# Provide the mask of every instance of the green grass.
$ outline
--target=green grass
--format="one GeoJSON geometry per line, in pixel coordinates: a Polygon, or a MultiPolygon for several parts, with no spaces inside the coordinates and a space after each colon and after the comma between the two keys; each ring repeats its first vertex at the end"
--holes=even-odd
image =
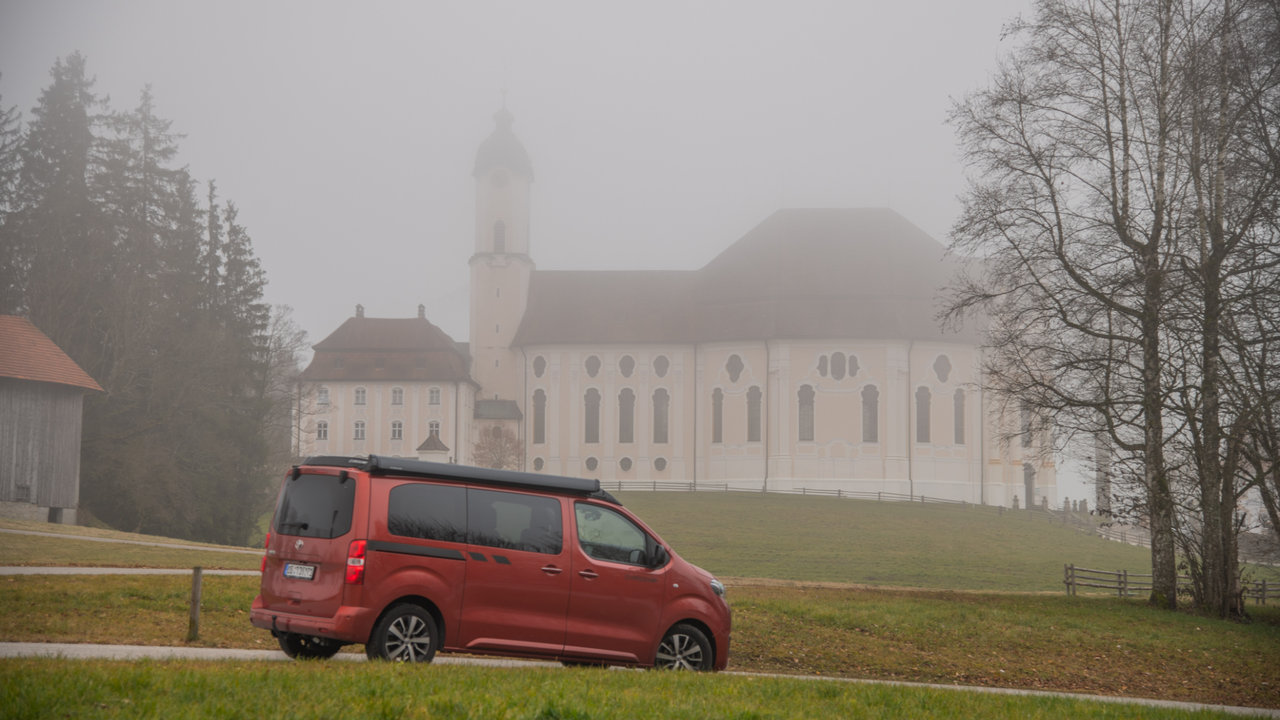
{"type": "Polygon", "coordinates": [[[63,661],[30,659],[0,661],[0,718],[131,717],[423,718],[527,718],[531,720],[603,720],[611,718],[723,718],[749,719],[857,717],[862,718],[1216,718],[1228,716],[1209,712],[1187,712],[1071,699],[1003,696],[971,692],[784,679],[601,670],[512,670],[450,666],[356,665],[341,662],[276,664],[245,662],[133,662],[77,661],[71,673],[63,661]]]}
{"type": "Polygon", "coordinates": [[[1099,569],[1150,572],[1150,550],[1085,535],[1070,527],[1051,525],[1039,514],[1033,522],[1026,512],[997,515],[993,512],[928,505],[750,493],[681,493],[628,492],[615,495],[663,537],[683,558],[719,576],[829,582],[921,588],[1023,591],[1063,591],[1063,564],[1099,569]]]}
{"type": "Polygon", "coordinates": [[[214,569],[259,570],[262,556],[244,553],[217,552],[99,542],[72,536],[56,538],[2,533],[0,537],[0,566],[52,566],[186,568],[197,566],[214,569]]]}
{"type": "MultiPolygon", "coordinates": [[[[1275,674],[1275,649],[1280,646],[1280,608],[1248,606],[1256,621],[1242,624],[1154,610],[1138,602],[1108,598],[923,591],[732,587],[728,595],[735,614],[730,670],[741,671],[1008,687],[1158,698],[1219,704],[1280,707],[1280,683],[1275,674]]],[[[189,579],[169,576],[105,577],[20,576],[0,579],[0,641],[60,642],[186,646],[189,579]]],[[[205,580],[201,639],[193,646],[262,649],[277,647],[268,632],[249,626],[246,613],[259,585],[256,578],[208,576],[205,580]]]]}

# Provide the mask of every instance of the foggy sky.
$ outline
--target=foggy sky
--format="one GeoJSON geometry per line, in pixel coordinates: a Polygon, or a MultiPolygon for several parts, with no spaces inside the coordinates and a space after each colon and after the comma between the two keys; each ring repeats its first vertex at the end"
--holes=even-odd
{"type": "MultiPolygon", "coordinates": [[[[180,157],[197,180],[217,179],[221,198],[235,200],[269,278],[268,301],[293,305],[297,322],[318,342],[363,304],[371,317],[412,317],[423,302],[429,318],[457,340],[468,339],[467,288],[474,222],[472,165],[478,145],[491,131],[502,88],[534,167],[531,254],[540,269],[696,269],[780,207],[891,207],[944,243],[958,213],[963,181],[953,130],[944,123],[950,100],[983,83],[1010,42],[1000,43],[1002,25],[1030,8],[1030,0],[796,3],[411,3],[225,2],[209,3],[6,0],[0,7],[0,101],[29,115],[55,59],[79,49],[115,109],[133,109],[144,84],[151,82],[158,114],[184,134],[180,157]]],[[[1064,481],[1059,494],[1085,496],[1064,481]]]]}

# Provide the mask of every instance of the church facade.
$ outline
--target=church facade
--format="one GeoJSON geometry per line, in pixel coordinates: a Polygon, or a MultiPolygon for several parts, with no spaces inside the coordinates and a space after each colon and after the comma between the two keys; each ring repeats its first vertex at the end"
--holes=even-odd
{"type": "Polygon", "coordinates": [[[386,454],[471,464],[477,442],[508,429],[520,442],[519,469],[613,481],[667,481],[777,490],[801,488],[910,494],[997,505],[1057,502],[1055,469],[1043,439],[1028,432],[1007,442],[1014,419],[999,413],[984,400],[979,381],[981,338],[972,331],[942,332],[935,319],[935,297],[953,269],[941,244],[889,209],[787,209],[776,212],[702,268],[694,271],[550,271],[535,268],[529,226],[533,166],[505,108],[495,115],[496,127],[477,152],[469,343],[458,344],[424,318],[364,318],[361,310],[321,343],[303,377],[309,390],[298,454],[386,454]]]}

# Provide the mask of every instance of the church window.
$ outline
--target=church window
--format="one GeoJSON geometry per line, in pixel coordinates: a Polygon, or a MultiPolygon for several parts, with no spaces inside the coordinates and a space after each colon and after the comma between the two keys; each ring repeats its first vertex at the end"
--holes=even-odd
{"type": "Polygon", "coordinates": [[[601,367],[601,361],[597,356],[593,355],[586,359],[585,364],[585,368],[588,376],[593,378],[597,376],[601,367]]]}
{"type": "Polygon", "coordinates": [[[404,405],[404,390],[401,388],[393,388],[391,403],[393,405],[404,405]]]}
{"type": "Polygon", "coordinates": [[[831,357],[831,376],[834,380],[839,381],[845,377],[846,365],[846,356],[840,352],[834,352],[831,357]]]}
{"type": "Polygon", "coordinates": [[[954,394],[954,439],[955,443],[961,445],[965,444],[965,397],[963,389],[958,388],[954,394]]]}
{"type": "Polygon", "coordinates": [[[386,362],[385,357],[376,357],[374,365],[376,369],[385,369],[386,362]]]}
{"type": "Polygon", "coordinates": [[[356,421],[354,424],[354,430],[353,439],[356,440],[361,441],[366,439],[366,423],[363,421],[356,421]]]}
{"type": "Polygon", "coordinates": [[[817,367],[819,375],[823,377],[826,377],[828,373],[828,357],[824,355],[819,357],[817,367]]]}
{"type": "Polygon", "coordinates": [[[635,393],[628,388],[622,390],[619,395],[619,443],[634,443],[635,393]]]}
{"type": "Polygon", "coordinates": [[[761,442],[761,422],[762,392],[758,386],[752,386],[747,392],[747,442],[761,442]]]}
{"type": "Polygon", "coordinates": [[[928,388],[922,386],[917,389],[916,394],[916,441],[922,443],[930,443],[931,413],[931,394],[928,388]]]}
{"type": "Polygon", "coordinates": [[[533,467],[535,471],[541,471],[544,466],[544,461],[542,457],[536,457],[533,462],[533,467]]]}
{"type": "Polygon", "coordinates": [[[847,358],[847,373],[850,378],[854,377],[858,373],[859,367],[857,359],[853,354],[849,354],[847,358]]]}
{"type": "Polygon", "coordinates": [[[534,414],[533,421],[533,444],[541,444],[545,443],[546,394],[545,390],[539,389],[534,392],[533,399],[534,414]]]}
{"type": "Polygon", "coordinates": [[[722,389],[716,387],[712,394],[712,443],[723,443],[723,406],[724,394],[722,389]]]}
{"type": "Polygon", "coordinates": [[[629,355],[625,355],[619,361],[619,369],[622,375],[627,378],[631,377],[635,367],[635,360],[629,355]]]}
{"type": "Polygon", "coordinates": [[[391,440],[403,440],[403,421],[393,421],[391,424],[391,440]]]}
{"type": "Polygon", "coordinates": [[[431,421],[429,424],[429,434],[438,438],[440,434],[440,421],[431,421]]]}
{"type": "Polygon", "coordinates": [[[619,462],[620,469],[624,472],[629,472],[633,465],[633,461],[628,457],[623,457],[619,462]]]}
{"type": "Polygon", "coordinates": [[[739,355],[735,354],[730,356],[726,364],[726,370],[732,383],[737,383],[744,368],[744,364],[739,355]]]}
{"type": "Polygon", "coordinates": [[[504,221],[499,220],[495,222],[493,232],[493,253],[506,253],[506,227],[504,221]]]}
{"type": "Polygon", "coordinates": [[[354,405],[366,405],[367,394],[365,388],[356,388],[354,392],[354,405]]]}
{"type": "Polygon", "coordinates": [[[799,404],[798,425],[798,440],[802,442],[813,442],[815,437],[815,412],[814,408],[815,392],[812,386],[806,384],[801,386],[798,393],[799,404]]]}
{"type": "Polygon", "coordinates": [[[596,457],[588,457],[585,462],[586,467],[588,471],[594,472],[598,467],[599,463],[596,457]]]}
{"type": "Polygon", "coordinates": [[[654,466],[657,471],[661,472],[665,470],[667,466],[667,462],[665,458],[659,457],[654,460],[654,466]]]}
{"type": "Polygon", "coordinates": [[[600,414],[601,396],[597,389],[592,388],[587,390],[584,397],[585,410],[584,443],[599,443],[600,414]]]}
{"type": "Polygon", "coordinates": [[[946,355],[940,355],[935,361],[933,368],[940,381],[944,383],[947,382],[950,373],[953,368],[949,359],[946,355]]]}
{"type": "Polygon", "coordinates": [[[665,377],[670,365],[669,359],[663,355],[659,355],[653,362],[653,367],[656,374],[659,378],[665,377]]]}
{"type": "Polygon", "coordinates": [[[324,405],[330,404],[330,397],[329,390],[327,387],[323,387],[318,390],[317,397],[317,404],[324,405]]]}
{"type": "Polygon", "coordinates": [[[429,405],[441,405],[441,393],[440,389],[436,387],[429,388],[429,405]]]}
{"type": "Polygon", "coordinates": [[[870,443],[878,442],[878,404],[880,392],[874,385],[866,385],[861,392],[862,406],[862,441],[870,443]]]}
{"type": "Polygon", "coordinates": [[[542,377],[546,369],[547,363],[546,359],[542,356],[537,356],[533,362],[533,368],[535,377],[540,378],[542,377]]]}
{"type": "Polygon", "coordinates": [[[317,423],[316,430],[316,440],[328,440],[328,434],[329,426],[327,421],[321,421],[317,423]]]}
{"type": "Polygon", "coordinates": [[[653,393],[653,443],[668,443],[668,421],[670,398],[667,390],[660,388],[653,393]]]}

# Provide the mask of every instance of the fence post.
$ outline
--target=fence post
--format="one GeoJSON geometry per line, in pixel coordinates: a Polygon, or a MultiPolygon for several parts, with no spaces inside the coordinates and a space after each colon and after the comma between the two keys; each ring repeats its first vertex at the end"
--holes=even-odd
{"type": "Polygon", "coordinates": [[[882,500],[882,492],[877,491],[877,502],[881,502],[882,500]]]}
{"type": "Polygon", "coordinates": [[[199,629],[200,609],[202,590],[202,566],[195,566],[193,569],[190,606],[189,627],[187,637],[187,641],[194,641],[198,639],[199,635],[199,629]]]}
{"type": "Polygon", "coordinates": [[[1121,597],[1126,599],[1129,595],[1127,577],[1127,570],[1121,570],[1121,597]]]}
{"type": "Polygon", "coordinates": [[[1260,600],[1261,604],[1265,605],[1267,596],[1267,580],[1263,579],[1261,582],[1261,587],[1260,600]]]}
{"type": "Polygon", "coordinates": [[[837,496],[838,498],[842,498],[842,490],[841,488],[837,488],[837,496]]]}

